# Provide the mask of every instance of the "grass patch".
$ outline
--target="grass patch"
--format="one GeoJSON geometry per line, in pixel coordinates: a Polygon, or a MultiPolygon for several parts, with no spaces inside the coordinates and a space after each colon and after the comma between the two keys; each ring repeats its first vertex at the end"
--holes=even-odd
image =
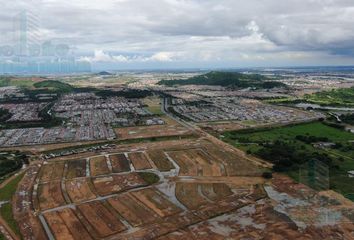
{"type": "Polygon", "coordinates": [[[24,173],[23,173],[21,174],[20,174],[13,179],[6,185],[2,188],[0,190],[0,201],[10,201],[12,197],[15,193],[18,185],[19,183],[22,179],[24,175],[24,173]]]}
{"type": "Polygon", "coordinates": [[[354,170],[354,145],[352,141],[354,141],[354,134],[324,124],[320,122],[311,123],[268,129],[240,131],[225,132],[223,140],[241,149],[249,154],[255,155],[275,164],[274,170],[285,173],[297,181],[299,181],[299,169],[311,160],[317,160],[327,165],[329,170],[329,180],[330,188],[342,194],[348,198],[354,201],[354,188],[354,179],[348,177],[348,171],[354,170]],[[332,147],[320,148],[314,147],[314,143],[323,141],[336,144],[332,147]]]}
{"type": "Polygon", "coordinates": [[[338,106],[346,106],[353,107],[354,105],[354,87],[351,88],[335,89],[329,91],[325,91],[309,95],[305,95],[304,98],[307,102],[313,103],[321,105],[338,106]]]}
{"type": "Polygon", "coordinates": [[[163,115],[163,112],[161,110],[161,99],[159,97],[155,97],[155,96],[153,97],[148,97],[143,100],[144,104],[148,105],[147,106],[147,110],[153,114],[158,115],[163,115]]]}
{"type": "Polygon", "coordinates": [[[163,115],[163,112],[161,110],[161,106],[149,106],[148,105],[147,110],[153,114],[158,115],[163,115]]]}
{"type": "Polygon", "coordinates": [[[148,172],[140,172],[138,173],[141,178],[147,183],[150,185],[154,184],[158,182],[159,182],[160,178],[156,174],[148,172]]]}
{"type": "Polygon", "coordinates": [[[16,221],[15,220],[12,213],[12,205],[8,203],[8,204],[3,205],[0,209],[0,214],[2,217],[6,222],[12,230],[17,236],[21,236],[19,228],[16,221]]]}
{"type": "Polygon", "coordinates": [[[35,82],[30,79],[22,78],[24,79],[18,78],[6,77],[0,76],[0,87],[14,86],[19,87],[32,87],[34,83],[35,82]]]}
{"type": "Polygon", "coordinates": [[[291,140],[300,135],[309,135],[317,137],[328,137],[332,141],[342,141],[346,142],[354,139],[354,134],[331,127],[319,122],[315,122],[313,123],[309,123],[297,125],[276,128],[263,130],[248,130],[243,133],[238,131],[230,132],[225,133],[224,136],[229,139],[235,138],[240,140],[243,137],[247,138],[247,142],[260,143],[268,141],[274,141],[280,138],[291,140]]]}

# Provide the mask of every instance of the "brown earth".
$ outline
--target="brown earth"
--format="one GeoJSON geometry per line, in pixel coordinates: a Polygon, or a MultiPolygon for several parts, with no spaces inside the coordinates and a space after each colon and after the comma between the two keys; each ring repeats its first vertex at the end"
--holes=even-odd
{"type": "Polygon", "coordinates": [[[116,173],[126,172],[130,172],[130,166],[129,161],[124,154],[114,154],[109,156],[111,163],[113,172],[116,173]]]}
{"type": "Polygon", "coordinates": [[[150,164],[148,159],[145,154],[146,153],[140,152],[136,152],[134,153],[130,153],[129,152],[128,157],[131,161],[133,165],[136,170],[141,170],[150,169],[152,168],[151,164],[150,164]]]}

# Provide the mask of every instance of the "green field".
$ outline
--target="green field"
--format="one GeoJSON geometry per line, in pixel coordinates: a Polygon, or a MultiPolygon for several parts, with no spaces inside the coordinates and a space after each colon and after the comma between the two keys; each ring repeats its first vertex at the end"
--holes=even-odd
{"type": "Polygon", "coordinates": [[[354,141],[354,134],[328,126],[323,123],[316,122],[312,123],[270,129],[258,130],[250,130],[230,132],[225,133],[223,140],[232,144],[248,153],[262,158],[275,164],[274,170],[280,172],[285,172],[296,180],[299,180],[299,171],[300,167],[305,165],[310,160],[318,160],[329,166],[330,182],[330,187],[346,196],[354,201],[354,179],[348,177],[348,171],[354,170],[354,145],[352,141],[354,141]],[[316,148],[312,145],[317,142],[330,142],[335,144],[334,146],[325,148],[316,148]]]}
{"type": "Polygon", "coordinates": [[[335,89],[328,91],[324,91],[312,94],[308,94],[300,98],[292,97],[273,99],[266,100],[265,102],[269,103],[278,104],[289,104],[291,105],[300,103],[304,103],[315,104],[323,106],[342,107],[354,107],[354,87],[350,88],[335,89]]]}
{"type": "Polygon", "coordinates": [[[17,236],[20,236],[20,231],[16,221],[15,220],[12,213],[12,205],[8,203],[4,205],[0,208],[0,214],[2,218],[6,221],[9,226],[17,236]]]}
{"type": "Polygon", "coordinates": [[[354,106],[354,88],[347,88],[345,89],[338,89],[329,91],[325,91],[309,95],[304,95],[304,99],[306,102],[313,103],[321,105],[338,106],[346,106],[350,107],[354,106]]]}
{"type": "MultiPolygon", "coordinates": [[[[12,197],[15,193],[18,185],[19,183],[22,179],[24,175],[24,173],[17,175],[14,179],[13,179],[4,187],[0,189],[0,201],[11,201],[12,197]]],[[[2,218],[6,221],[9,226],[14,232],[16,234],[20,237],[20,232],[17,224],[13,216],[12,211],[12,205],[11,203],[7,203],[3,205],[2,205],[0,209],[0,214],[2,218]]]]}
{"type": "Polygon", "coordinates": [[[25,174],[20,174],[17,176],[4,187],[0,189],[0,201],[10,201],[12,197],[15,193],[17,188],[17,186],[22,179],[24,175],[25,174]]]}
{"type": "Polygon", "coordinates": [[[31,79],[12,78],[8,77],[1,77],[0,75],[0,87],[16,86],[19,87],[32,87],[34,83],[31,79]]]}

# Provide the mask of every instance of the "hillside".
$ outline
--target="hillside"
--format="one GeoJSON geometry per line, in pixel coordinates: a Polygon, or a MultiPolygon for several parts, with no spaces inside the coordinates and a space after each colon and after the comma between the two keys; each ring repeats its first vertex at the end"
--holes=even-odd
{"type": "Polygon", "coordinates": [[[63,92],[61,93],[70,92],[74,89],[73,88],[71,85],[64,83],[63,83],[59,81],[44,81],[36,83],[34,85],[35,88],[46,88],[50,90],[53,90],[57,92],[63,92]]]}
{"type": "Polygon", "coordinates": [[[198,76],[193,77],[185,80],[163,80],[158,83],[160,85],[172,86],[175,85],[201,85],[220,86],[242,88],[246,88],[251,87],[268,89],[278,87],[285,87],[286,85],[280,82],[272,81],[268,81],[268,79],[264,76],[256,74],[244,74],[236,72],[209,72],[209,73],[198,76]]]}

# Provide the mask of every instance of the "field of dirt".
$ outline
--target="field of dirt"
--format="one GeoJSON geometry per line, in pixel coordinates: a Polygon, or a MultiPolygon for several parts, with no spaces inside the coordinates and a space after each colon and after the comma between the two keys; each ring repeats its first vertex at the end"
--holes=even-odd
{"type": "Polygon", "coordinates": [[[180,182],[176,184],[176,196],[179,201],[189,209],[193,210],[202,207],[205,205],[212,204],[220,200],[222,200],[234,194],[233,193],[230,187],[224,183],[182,183],[180,182]]]}
{"type": "Polygon", "coordinates": [[[74,160],[68,161],[68,165],[67,170],[68,168],[66,175],[66,179],[70,179],[84,177],[86,176],[86,160],[82,159],[80,160],[74,160]]]}
{"type": "Polygon", "coordinates": [[[129,158],[133,165],[136,170],[140,170],[151,169],[152,167],[145,153],[141,152],[138,152],[134,153],[130,153],[128,154],[128,158],[129,158]]]}
{"type": "Polygon", "coordinates": [[[261,177],[263,169],[237,152],[202,138],[194,139],[120,145],[119,147],[90,153],[88,162],[81,154],[54,160],[42,165],[37,163],[29,167],[17,190],[13,202],[15,216],[24,239],[45,239],[52,235],[57,239],[103,239],[107,240],[156,239],[282,239],[350,239],[353,229],[354,204],[329,191],[318,193],[281,175],[275,174],[271,180],[261,177]],[[160,180],[149,182],[158,175],[160,180]]]}
{"type": "Polygon", "coordinates": [[[126,172],[130,172],[130,165],[129,161],[125,155],[123,154],[114,154],[109,156],[112,167],[113,172],[116,173],[126,172]]]}
{"type": "Polygon", "coordinates": [[[201,191],[201,187],[199,184],[191,183],[177,183],[176,186],[176,196],[179,201],[190,210],[196,209],[210,203],[205,197],[204,198],[201,191]]]}
{"type": "Polygon", "coordinates": [[[101,202],[95,201],[97,202],[92,202],[84,204],[78,206],[79,211],[90,224],[93,227],[99,238],[103,238],[120,232],[126,229],[124,225],[119,219],[116,213],[113,212],[108,209],[101,202]]]}
{"type": "Polygon", "coordinates": [[[42,210],[50,209],[64,205],[66,202],[63,195],[61,186],[61,182],[57,181],[53,181],[53,182],[46,183],[39,185],[38,190],[38,196],[40,208],[42,210]]]}
{"type": "Polygon", "coordinates": [[[106,157],[104,156],[100,156],[98,157],[90,158],[90,168],[91,176],[95,176],[106,175],[110,173],[110,171],[108,167],[106,157]]]}
{"type": "Polygon", "coordinates": [[[132,192],[133,196],[138,199],[144,204],[150,208],[155,212],[161,217],[164,217],[178,213],[182,209],[180,209],[170,201],[160,192],[158,190],[149,188],[150,189],[146,189],[132,192]]]}
{"type": "Polygon", "coordinates": [[[58,163],[54,163],[44,164],[40,172],[40,182],[45,182],[59,180],[62,178],[65,164],[61,162],[56,162],[58,163]]]}
{"type": "Polygon", "coordinates": [[[79,202],[91,200],[96,198],[96,196],[92,191],[90,185],[91,184],[89,179],[81,178],[82,179],[77,179],[71,180],[66,182],[66,190],[72,202],[78,203],[79,202]]]}
{"type": "Polygon", "coordinates": [[[225,176],[225,166],[220,162],[214,159],[209,156],[201,149],[187,149],[189,150],[184,150],[167,152],[168,155],[179,165],[181,170],[180,175],[185,176],[225,176]]]}
{"type": "Polygon", "coordinates": [[[115,132],[118,138],[119,139],[123,140],[130,139],[139,139],[156,137],[173,136],[180,136],[187,135],[191,134],[191,131],[186,128],[173,120],[167,117],[162,118],[166,123],[165,125],[143,126],[137,127],[133,127],[119,128],[115,129],[115,132]]]}
{"type": "Polygon", "coordinates": [[[128,221],[132,226],[136,227],[158,221],[160,220],[159,216],[154,212],[143,204],[131,194],[127,193],[128,194],[123,194],[116,197],[110,198],[108,201],[116,211],[128,221]]]}
{"type": "Polygon", "coordinates": [[[147,153],[150,158],[154,163],[158,169],[158,170],[163,172],[165,171],[169,171],[173,169],[174,169],[174,167],[170,160],[167,157],[165,153],[162,149],[153,149],[155,150],[151,150],[147,151],[147,153]]]}
{"type": "Polygon", "coordinates": [[[97,192],[100,196],[105,196],[125,191],[131,189],[144,186],[147,185],[145,182],[138,174],[134,173],[127,173],[129,174],[116,175],[104,177],[100,177],[93,179],[93,184],[97,192]]]}
{"type": "Polygon", "coordinates": [[[86,229],[71,209],[65,209],[55,212],[49,212],[44,214],[46,220],[52,232],[57,240],[84,239],[88,240],[92,239],[86,229]]]}

